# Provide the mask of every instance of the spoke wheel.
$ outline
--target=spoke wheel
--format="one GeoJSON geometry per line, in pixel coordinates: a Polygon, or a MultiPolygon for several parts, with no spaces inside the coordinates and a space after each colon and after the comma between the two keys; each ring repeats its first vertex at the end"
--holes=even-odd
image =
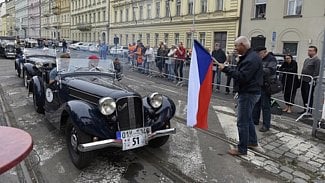
{"type": "Polygon", "coordinates": [[[42,105],[40,105],[40,101],[38,100],[41,100],[37,98],[36,93],[37,92],[35,88],[34,87],[33,94],[33,104],[36,112],[39,113],[44,113],[44,106],[42,105]]]}

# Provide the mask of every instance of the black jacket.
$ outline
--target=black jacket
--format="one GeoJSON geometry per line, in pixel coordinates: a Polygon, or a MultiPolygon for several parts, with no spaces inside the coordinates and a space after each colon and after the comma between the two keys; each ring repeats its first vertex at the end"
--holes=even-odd
{"type": "Polygon", "coordinates": [[[249,49],[246,53],[245,55],[239,57],[239,61],[236,68],[226,67],[222,70],[230,77],[234,78],[234,92],[243,93],[248,93],[259,94],[261,91],[261,87],[263,84],[263,68],[261,59],[256,52],[251,49],[249,49]]]}
{"type": "Polygon", "coordinates": [[[269,52],[262,60],[263,68],[263,76],[265,81],[269,81],[270,79],[274,79],[276,76],[277,65],[277,61],[273,54],[274,53],[269,52]]]}
{"type": "Polygon", "coordinates": [[[225,52],[221,49],[217,49],[219,50],[213,50],[212,52],[212,56],[220,63],[224,63],[226,60],[227,59],[226,56],[225,52]]]}

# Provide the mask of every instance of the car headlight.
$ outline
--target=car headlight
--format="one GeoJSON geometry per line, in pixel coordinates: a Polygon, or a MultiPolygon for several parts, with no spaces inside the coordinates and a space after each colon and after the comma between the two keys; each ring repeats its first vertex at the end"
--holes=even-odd
{"type": "Polygon", "coordinates": [[[102,114],[105,115],[111,115],[116,109],[116,104],[114,100],[115,99],[113,99],[109,97],[104,97],[99,100],[99,108],[102,114]]]}
{"type": "Polygon", "coordinates": [[[43,65],[44,64],[40,62],[36,62],[35,64],[36,68],[41,68],[43,65]]]}
{"type": "Polygon", "coordinates": [[[149,94],[148,100],[150,101],[148,101],[151,106],[152,107],[156,109],[161,107],[162,105],[163,100],[163,96],[160,94],[156,92],[154,94],[153,92],[150,96],[149,94]]]}

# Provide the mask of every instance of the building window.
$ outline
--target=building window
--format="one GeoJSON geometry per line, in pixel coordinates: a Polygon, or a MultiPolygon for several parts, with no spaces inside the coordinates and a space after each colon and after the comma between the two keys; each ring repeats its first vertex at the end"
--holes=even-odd
{"type": "Polygon", "coordinates": [[[148,32],[146,35],[146,44],[149,45],[150,43],[150,34],[148,32]]]}
{"type": "Polygon", "coordinates": [[[151,19],[151,4],[147,4],[147,19],[151,19]]]}
{"type": "Polygon", "coordinates": [[[126,34],[125,37],[125,45],[126,45],[130,44],[128,42],[128,34],[126,34]]]}
{"type": "Polygon", "coordinates": [[[100,12],[98,12],[98,22],[102,21],[100,19],[100,12]]]}
{"type": "Polygon", "coordinates": [[[139,39],[142,43],[142,34],[140,32],[138,39],[139,37],[138,41],[139,39]]]}
{"type": "Polygon", "coordinates": [[[207,13],[207,0],[201,0],[201,13],[207,13]]]}
{"type": "Polygon", "coordinates": [[[158,33],[155,33],[155,41],[154,39],[155,43],[154,42],[155,45],[153,46],[158,47],[158,43],[159,35],[158,33]]]}
{"type": "Polygon", "coordinates": [[[255,18],[264,18],[266,14],[266,0],[255,0],[255,18]]]}
{"type": "Polygon", "coordinates": [[[164,43],[168,45],[168,35],[169,37],[168,33],[165,33],[164,36],[164,43]]]}
{"type": "Polygon", "coordinates": [[[176,16],[180,16],[181,14],[181,0],[177,0],[176,3],[176,16]]]}
{"type": "Polygon", "coordinates": [[[284,42],[283,45],[283,54],[290,54],[294,56],[298,54],[297,53],[298,43],[296,42],[284,42]]]}
{"type": "Polygon", "coordinates": [[[123,10],[120,10],[120,22],[124,21],[123,20],[123,10]]]}
{"type": "Polygon", "coordinates": [[[200,32],[199,35],[199,40],[203,47],[204,46],[205,46],[206,37],[206,33],[204,32],[200,32]]]}
{"type": "Polygon", "coordinates": [[[160,2],[156,2],[156,18],[159,18],[160,16],[160,2]]]}
{"type": "Polygon", "coordinates": [[[192,33],[186,33],[186,48],[191,48],[192,46],[192,33]]]}
{"type": "Polygon", "coordinates": [[[103,20],[106,21],[106,11],[103,11],[103,20]]]}
{"type": "Polygon", "coordinates": [[[135,34],[132,34],[132,42],[135,43],[135,34]]]}
{"type": "Polygon", "coordinates": [[[143,20],[143,6],[140,6],[139,9],[140,13],[139,11],[139,20],[143,20]]]}
{"type": "Polygon", "coordinates": [[[129,9],[126,9],[125,16],[126,14],[125,19],[127,21],[129,21],[128,17],[129,19],[129,9]]]}
{"type": "Polygon", "coordinates": [[[136,21],[136,17],[135,8],[134,6],[132,12],[133,16],[132,14],[132,20],[135,21],[136,21]]]}
{"type": "Polygon", "coordinates": [[[214,32],[214,44],[217,43],[221,44],[220,45],[220,48],[224,49],[226,48],[227,40],[227,32],[214,32]]]}
{"type": "Polygon", "coordinates": [[[216,10],[218,11],[222,11],[223,9],[223,0],[216,0],[216,10]]]}
{"type": "Polygon", "coordinates": [[[123,39],[123,35],[121,33],[119,39],[119,44],[121,45],[122,44],[122,40],[123,40],[122,37],[123,39]]]}
{"type": "Polygon", "coordinates": [[[165,9],[166,7],[165,13],[165,17],[168,17],[170,14],[170,2],[167,0],[166,2],[166,6],[165,9]]]}
{"type": "MultiPolygon", "coordinates": [[[[117,20],[117,11],[114,11],[114,21],[116,24],[117,20]]],[[[95,16],[94,19],[95,21],[95,16]]]]}
{"type": "Polygon", "coordinates": [[[179,38],[180,34],[179,33],[175,33],[175,44],[178,45],[179,43],[179,38]]]}
{"type": "Polygon", "coordinates": [[[193,0],[189,0],[188,3],[188,13],[189,15],[193,15],[193,0]]]}
{"type": "Polygon", "coordinates": [[[302,7],[302,0],[288,0],[287,15],[301,15],[302,7]]]}

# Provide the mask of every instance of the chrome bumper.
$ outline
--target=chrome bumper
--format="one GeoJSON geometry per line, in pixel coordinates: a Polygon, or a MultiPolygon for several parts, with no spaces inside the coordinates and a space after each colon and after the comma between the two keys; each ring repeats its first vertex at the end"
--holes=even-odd
{"type": "MultiPolygon", "coordinates": [[[[86,152],[104,148],[109,147],[118,147],[122,148],[122,140],[120,139],[107,139],[105,140],[97,141],[78,145],[78,150],[82,152],[86,152]]],[[[154,132],[154,133],[149,134],[148,139],[149,141],[158,137],[160,137],[174,134],[176,133],[176,129],[175,128],[171,128],[169,129],[159,130],[154,132]]]]}

